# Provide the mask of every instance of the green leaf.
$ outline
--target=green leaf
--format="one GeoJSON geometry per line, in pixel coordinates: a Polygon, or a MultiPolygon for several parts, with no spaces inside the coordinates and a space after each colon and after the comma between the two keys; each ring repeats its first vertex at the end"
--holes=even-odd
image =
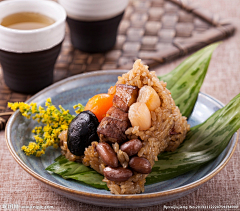
{"type": "Polygon", "coordinates": [[[90,168],[85,166],[82,164],[79,165],[78,163],[69,161],[63,156],[59,156],[59,157],[55,159],[55,163],[52,164],[45,169],[52,172],[53,172],[62,176],[67,176],[88,171],[92,170],[90,168]]]}
{"type": "Polygon", "coordinates": [[[104,189],[109,190],[105,182],[102,182],[102,181],[104,177],[96,171],[92,170],[92,171],[85,172],[81,174],[78,174],[66,176],[62,177],[65,179],[72,179],[83,182],[92,186],[100,189],[104,189]]]}
{"type": "Polygon", "coordinates": [[[230,101],[228,105],[217,111],[203,123],[192,128],[188,133],[186,138],[184,142],[176,151],[172,152],[166,152],[159,155],[158,158],[159,159],[155,164],[152,171],[147,178],[146,184],[150,184],[170,179],[178,176],[194,169],[216,158],[227,146],[230,140],[233,135],[240,127],[240,94],[239,94],[230,101]]]}
{"type": "Polygon", "coordinates": [[[46,170],[56,174],[60,175],[65,179],[73,179],[82,182],[97,188],[104,189],[108,190],[106,183],[102,181],[104,177],[100,174],[92,169],[83,165],[84,164],[73,162],[68,160],[63,156],[62,155],[55,159],[55,163],[52,164],[46,168],[46,170]]]}
{"type": "Polygon", "coordinates": [[[215,43],[200,50],[193,54],[180,64],[179,66],[169,73],[165,75],[159,77],[160,80],[167,82],[167,88],[170,90],[175,103],[179,108],[183,116],[189,117],[193,109],[196,102],[199,91],[206,75],[210,60],[211,60],[211,56],[214,50],[220,43],[215,43]]]}

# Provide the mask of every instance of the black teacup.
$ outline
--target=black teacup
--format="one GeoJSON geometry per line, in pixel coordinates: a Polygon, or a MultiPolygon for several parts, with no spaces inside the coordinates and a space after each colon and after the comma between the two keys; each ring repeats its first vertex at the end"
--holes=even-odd
{"type": "Polygon", "coordinates": [[[87,0],[59,0],[59,3],[66,9],[67,13],[67,22],[70,29],[71,41],[74,47],[82,51],[93,53],[98,53],[105,52],[113,48],[116,42],[117,31],[120,22],[123,16],[124,12],[129,0],[100,0],[102,1],[91,0],[85,1],[87,0]]]}
{"type": "Polygon", "coordinates": [[[32,29],[16,29],[0,25],[0,61],[3,71],[4,79],[7,86],[11,89],[18,92],[32,94],[37,92],[49,85],[53,82],[53,72],[55,63],[60,52],[65,33],[65,25],[66,13],[62,6],[54,2],[45,0],[41,1],[23,0],[13,0],[9,1],[0,2],[0,21],[12,14],[29,13],[38,13],[49,17],[55,21],[50,25],[42,28],[32,29]]]}
{"type": "Polygon", "coordinates": [[[31,94],[35,93],[39,91],[47,86],[51,85],[53,81],[53,72],[56,61],[61,49],[62,42],[47,50],[40,51],[36,52],[26,53],[17,53],[0,50],[0,61],[4,74],[4,80],[7,86],[11,89],[18,92],[31,94]]]}
{"type": "Polygon", "coordinates": [[[81,21],[77,20],[67,17],[67,22],[69,26],[70,30],[71,41],[74,47],[82,51],[92,53],[105,52],[111,49],[112,49],[116,42],[116,39],[118,27],[121,20],[123,16],[123,13],[120,14],[112,18],[106,20],[96,21],[81,21]]]}

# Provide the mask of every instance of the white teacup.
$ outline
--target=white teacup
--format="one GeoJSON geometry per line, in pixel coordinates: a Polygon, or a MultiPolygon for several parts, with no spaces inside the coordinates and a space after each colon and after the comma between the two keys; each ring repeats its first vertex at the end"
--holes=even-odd
{"type": "Polygon", "coordinates": [[[7,1],[0,2],[0,22],[6,17],[12,14],[25,12],[38,13],[45,15],[56,21],[52,24],[43,28],[28,30],[21,30],[9,28],[0,25],[0,61],[3,70],[5,82],[12,90],[25,93],[34,93],[49,85],[53,82],[53,71],[56,60],[60,52],[62,43],[65,35],[65,28],[66,12],[62,6],[52,1],[43,0],[39,1],[33,0],[13,0],[7,1]]]}
{"type": "Polygon", "coordinates": [[[100,52],[104,52],[110,50],[114,45],[116,41],[117,31],[120,22],[123,16],[125,8],[127,7],[129,0],[57,0],[66,10],[67,14],[67,21],[70,28],[71,40],[74,47],[80,50],[92,53],[100,52]]]}

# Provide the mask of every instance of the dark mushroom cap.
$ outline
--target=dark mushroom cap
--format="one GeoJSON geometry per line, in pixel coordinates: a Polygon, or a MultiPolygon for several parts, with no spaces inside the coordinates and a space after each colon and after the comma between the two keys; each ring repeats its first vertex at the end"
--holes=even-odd
{"type": "Polygon", "coordinates": [[[99,141],[99,138],[97,134],[97,128],[99,124],[97,117],[90,111],[87,110],[82,112],[75,117],[70,124],[68,130],[68,141],[67,139],[68,148],[73,155],[79,156],[83,155],[86,147],[90,146],[92,141],[99,141]]]}

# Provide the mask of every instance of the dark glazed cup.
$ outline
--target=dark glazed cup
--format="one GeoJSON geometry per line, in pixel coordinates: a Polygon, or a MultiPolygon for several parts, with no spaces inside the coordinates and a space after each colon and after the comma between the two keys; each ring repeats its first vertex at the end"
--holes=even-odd
{"type": "Polygon", "coordinates": [[[89,52],[87,53],[92,53],[105,52],[113,48],[116,42],[116,39],[118,27],[121,20],[123,16],[123,12],[115,17],[106,20],[96,21],[83,21],[75,20],[71,18],[67,17],[67,22],[69,26],[70,29],[71,41],[74,47],[82,51],[89,52]]]}
{"type": "Polygon", "coordinates": [[[57,45],[47,50],[37,52],[27,53],[16,53],[0,50],[0,62],[2,66],[4,73],[4,79],[7,86],[13,90],[18,92],[31,94],[35,93],[39,91],[47,86],[51,85],[53,81],[53,72],[55,63],[61,49],[62,42],[57,45]]]}
{"type": "Polygon", "coordinates": [[[112,49],[116,42],[117,32],[119,24],[123,16],[125,8],[127,7],[129,0],[70,0],[59,0],[59,3],[66,9],[67,15],[67,22],[70,29],[71,41],[74,47],[82,51],[90,53],[100,53],[105,52],[112,49]]]}
{"type": "Polygon", "coordinates": [[[31,12],[40,13],[48,16],[55,20],[55,23],[49,26],[43,28],[31,30],[19,30],[7,28],[0,25],[0,61],[3,71],[4,80],[7,86],[14,91],[29,94],[33,94],[48,86],[53,83],[53,72],[55,63],[60,52],[65,33],[65,27],[66,13],[63,7],[55,2],[43,0],[42,1],[22,0],[12,0],[10,1],[5,1],[0,3],[0,20],[8,15],[21,12],[31,12]]]}

